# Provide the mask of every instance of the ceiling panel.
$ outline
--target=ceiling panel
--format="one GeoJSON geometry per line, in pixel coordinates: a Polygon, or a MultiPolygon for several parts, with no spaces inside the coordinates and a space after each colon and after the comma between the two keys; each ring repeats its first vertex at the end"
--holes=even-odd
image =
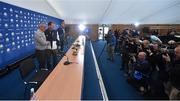
{"type": "Polygon", "coordinates": [[[108,5],[110,1],[111,0],[48,0],[48,1],[52,6],[53,4],[53,7],[57,9],[60,14],[62,18],[66,20],[66,22],[71,23],[98,23],[102,18],[104,11],[105,13],[106,8],[108,5]]]}
{"type": "MultiPolygon", "coordinates": [[[[109,8],[109,12],[103,21],[105,22],[103,23],[117,23],[128,24],[132,24],[136,22],[143,23],[147,22],[148,19],[151,19],[150,23],[157,23],[154,19],[158,19],[159,17],[156,15],[162,15],[163,12],[166,12],[166,16],[171,17],[177,16],[179,14],[177,13],[172,15],[167,14],[167,12],[170,13],[174,12],[178,12],[180,8],[176,4],[178,4],[179,0],[135,0],[127,0],[126,2],[123,0],[113,0],[112,6],[110,10],[109,8]],[[172,9],[170,9],[174,7],[175,4],[177,6],[176,9],[177,10],[172,9]],[[154,17],[154,18],[152,20],[152,18],[150,17],[154,17]]],[[[158,24],[159,23],[163,23],[165,22],[159,22],[158,20],[158,24]]]]}
{"type": "Polygon", "coordinates": [[[180,0],[3,0],[3,1],[20,6],[26,8],[33,10],[38,11],[42,13],[63,19],[67,22],[65,23],[73,24],[77,24],[81,23],[88,24],[132,24],[136,22],[138,22],[142,24],[180,24],[180,0]]]}

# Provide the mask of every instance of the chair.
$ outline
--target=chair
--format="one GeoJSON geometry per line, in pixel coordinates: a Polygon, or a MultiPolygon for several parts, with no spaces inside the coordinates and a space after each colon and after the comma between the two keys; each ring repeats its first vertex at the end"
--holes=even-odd
{"type": "Polygon", "coordinates": [[[4,68],[6,69],[0,69],[0,77],[6,75],[8,72],[8,68],[4,68]]]}
{"type": "MultiPolygon", "coordinates": [[[[32,85],[34,86],[35,84],[35,91],[37,90],[46,78],[50,73],[50,71],[44,70],[38,70],[37,71],[36,66],[34,62],[34,59],[33,58],[29,58],[23,61],[22,62],[20,65],[19,71],[24,82],[25,86],[25,93],[26,93],[28,85],[32,85]],[[35,71],[35,72],[32,76],[32,72],[35,71]]],[[[28,98],[30,98],[29,96],[28,98]]]]}

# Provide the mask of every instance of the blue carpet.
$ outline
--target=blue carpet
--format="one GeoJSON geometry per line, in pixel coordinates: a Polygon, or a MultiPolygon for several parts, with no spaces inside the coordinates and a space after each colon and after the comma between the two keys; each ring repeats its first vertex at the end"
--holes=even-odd
{"type": "Polygon", "coordinates": [[[101,73],[105,86],[107,93],[108,96],[110,100],[138,100],[143,99],[143,97],[137,94],[137,93],[133,87],[126,82],[126,77],[124,77],[124,72],[122,71],[120,71],[121,63],[121,59],[120,55],[116,55],[115,57],[115,61],[113,62],[108,61],[107,58],[106,47],[103,51],[104,44],[105,46],[105,41],[97,41],[93,42],[93,45],[94,49],[97,59],[100,55],[98,62],[101,73]],[[102,53],[102,55],[100,57],[101,51],[102,53]]]}
{"type": "Polygon", "coordinates": [[[12,72],[5,76],[0,78],[0,99],[3,100],[8,100],[6,99],[11,100],[23,100],[24,98],[24,93],[25,89],[24,91],[25,87],[24,84],[21,79],[21,77],[18,70],[17,69],[13,71],[12,72]]]}
{"type": "Polygon", "coordinates": [[[84,80],[82,96],[82,100],[102,100],[102,97],[99,84],[97,76],[94,62],[90,46],[90,42],[88,41],[86,41],[85,52],[84,70],[84,80]]]}

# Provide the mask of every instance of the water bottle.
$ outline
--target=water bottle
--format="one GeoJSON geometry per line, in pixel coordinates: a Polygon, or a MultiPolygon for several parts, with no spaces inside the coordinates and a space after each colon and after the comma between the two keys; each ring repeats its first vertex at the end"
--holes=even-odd
{"type": "Polygon", "coordinates": [[[31,88],[30,91],[30,98],[31,100],[35,100],[34,92],[35,94],[34,88],[31,88]]]}

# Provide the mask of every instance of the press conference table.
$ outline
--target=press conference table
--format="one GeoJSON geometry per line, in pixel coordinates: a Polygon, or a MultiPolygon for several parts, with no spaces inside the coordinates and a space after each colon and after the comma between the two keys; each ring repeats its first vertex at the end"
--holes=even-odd
{"type": "Polygon", "coordinates": [[[81,98],[82,87],[83,81],[83,77],[84,61],[85,43],[85,36],[79,36],[75,42],[74,43],[74,44],[78,42],[76,41],[79,41],[80,47],[78,50],[78,54],[76,56],[72,55],[74,50],[72,48],[73,46],[67,51],[66,56],[64,56],[44,82],[37,91],[34,95],[33,99],[34,98],[36,100],[80,100],[81,98]],[[67,59],[67,56],[71,62],[73,62],[74,63],[68,65],[64,65],[64,63],[67,59]],[[84,41],[84,42],[82,41],[83,39],[84,41]]]}

